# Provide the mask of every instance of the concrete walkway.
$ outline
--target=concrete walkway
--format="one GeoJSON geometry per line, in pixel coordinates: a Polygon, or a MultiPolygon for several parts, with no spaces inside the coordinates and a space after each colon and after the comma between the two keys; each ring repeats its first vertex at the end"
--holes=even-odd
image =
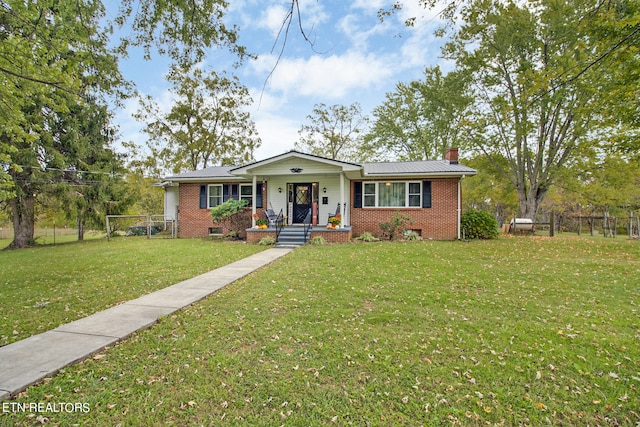
{"type": "Polygon", "coordinates": [[[290,252],[293,248],[272,248],[196,277],[70,323],[61,326],[55,329],[5,346],[0,348],[0,400],[8,398],[46,377],[50,377],[66,366],[86,358],[108,346],[125,338],[136,331],[153,325],[158,319],[204,298],[225,286],[290,252]]]}

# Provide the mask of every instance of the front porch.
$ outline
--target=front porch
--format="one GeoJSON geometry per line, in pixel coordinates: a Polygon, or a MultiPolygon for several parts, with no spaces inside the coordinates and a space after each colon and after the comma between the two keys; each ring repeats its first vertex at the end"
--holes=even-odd
{"type": "MultiPolygon", "coordinates": [[[[307,241],[317,236],[323,237],[328,243],[347,243],[351,241],[352,235],[352,227],[348,226],[345,226],[338,229],[327,229],[326,226],[311,226],[309,232],[307,241]]],[[[269,227],[265,229],[252,228],[246,229],[246,241],[249,243],[258,243],[263,237],[271,237],[275,239],[277,232],[276,227],[269,227]]],[[[303,230],[302,226],[291,225],[283,227],[283,230],[288,229],[298,229],[303,230]]]]}

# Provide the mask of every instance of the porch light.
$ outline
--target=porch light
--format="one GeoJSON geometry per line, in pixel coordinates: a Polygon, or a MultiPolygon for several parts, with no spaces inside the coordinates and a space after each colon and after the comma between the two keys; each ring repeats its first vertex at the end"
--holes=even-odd
{"type": "Polygon", "coordinates": [[[278,189],[279,194],[280,193],[282,193],[282,189],[280,186],[278,189]]]}
{"type": "Polygon", "coordinates": [[[289,170],[293,173],[300,173],[304,170],[301,168],[292,168],[289,170]]]}

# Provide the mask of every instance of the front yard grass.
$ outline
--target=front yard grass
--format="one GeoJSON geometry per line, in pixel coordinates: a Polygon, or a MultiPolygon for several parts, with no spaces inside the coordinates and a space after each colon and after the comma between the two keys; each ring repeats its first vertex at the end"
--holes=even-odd
{"type": "Polygon", "coordinates": [[[43,332],[72,321],[206,272],[263,250],[259,246],[194,239],[148,239],[141,237],[129,237],[118,239],[80,242],[54,246],[45,246],[13,251],[0,251],[0,346],[43,332]]]}
{"type": "Polygon", "coordinates": [[[26,426],[48,421],[50,425],[265,425],[358,425],[636,425],[640,420],[640,243],[621,239],[611,240],[524,237],[466,243],[446,242],[380,243],[304,247],[194,305],[164,319],[154,326],[26,391],[16,402],[81,402],[89,405],[89,412],[0,415],[12,424],[26,426]]]}

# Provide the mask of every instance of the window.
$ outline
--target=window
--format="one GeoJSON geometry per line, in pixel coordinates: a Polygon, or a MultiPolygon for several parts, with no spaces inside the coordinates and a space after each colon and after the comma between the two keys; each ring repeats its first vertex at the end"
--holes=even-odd
{"type": "Polygon", "coordinates": [[[392,208],[415,207],[422,207],[422,182],[413,182],[392,181],[388,182],[365,182],[363,186],[362,199],[363,197],[363,207],[387,207],[392,208]]]}
{"type": "MultiPolygon", "coordinates": [[[[251,206],[253,201],[253,188],[252,184],[211,184],[209,185],[200,185],[200,209],[213,208],[218,206],[232,198],[235,200],[245,200],[248,202],[247,206],[251,206]]],[[[258,208],[262,207],[262,183],[256,184],[256,199],[258,208]]]]}
{"type": "Polygon", "coordinates": [[[248,203],[247,206],[251,206],[252,204],[253,196],[252,189],[252,185],[250,184],[241,184],[240,187],[240,200],[247,200],[248,203]]]}
{"type": "Polygon", "coordinates": [[[422,193],[421,188],[421,182],[409,182],[408,185],[408,207],[422,207],[421,198],[422,193]]]}
{"type": "Polygon", "coordinates": [[[365,183],[364,186],[364,202],[363,206],[368,207],[375,207],[376,205],[376,183],[365,183]]]}
{"type": "Polygon", "coordinates": [[[406,183],[402,182],[386,182],[384,183],[378,183],[378,207],[406,207],[406,183]]]}
{"type": "Polygon", "coordinates": [[[208,188],[209,191],[208,196],[208,207],[213,208],[223,203],[223,185],[209,185],[208,188]]]}

